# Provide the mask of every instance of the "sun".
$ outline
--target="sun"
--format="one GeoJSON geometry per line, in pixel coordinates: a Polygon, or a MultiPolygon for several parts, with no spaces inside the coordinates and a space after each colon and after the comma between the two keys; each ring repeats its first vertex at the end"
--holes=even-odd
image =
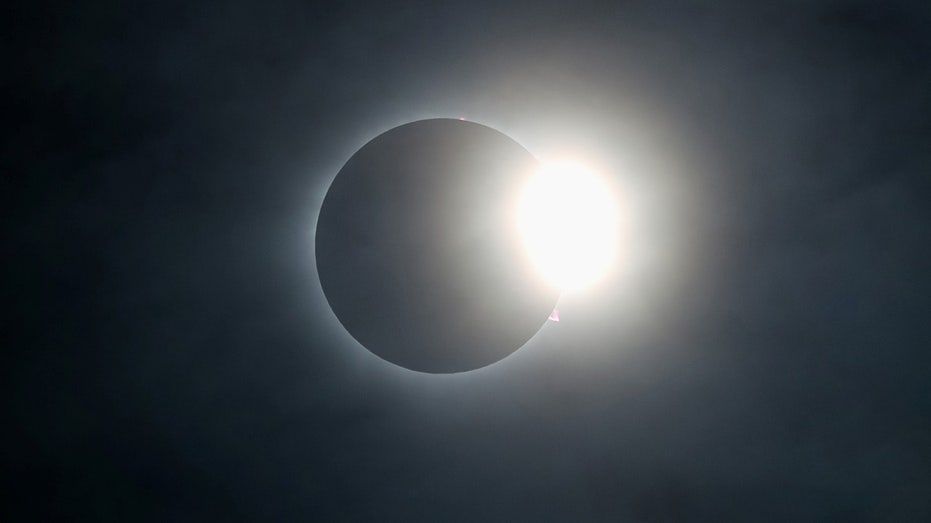
{"type": "Polygon", "coordinates": [[[522,239],[536,268],[549,283],[564,290],[575,290],[590,286],[605,277],[616,255],[618,234],[618,211],[609,187],[594,171],[579,163],[568,161],[546,162],[527,182],[521,194],[518,209],[518,224],[522,239]]]}

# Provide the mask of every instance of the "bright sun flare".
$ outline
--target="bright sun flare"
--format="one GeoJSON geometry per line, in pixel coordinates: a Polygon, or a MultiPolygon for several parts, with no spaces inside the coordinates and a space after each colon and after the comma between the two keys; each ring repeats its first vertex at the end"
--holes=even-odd
{"type": "Polygon", "coordinates": [[[614,202],[607,185],[591,170],[572,162],[546,163],[527,183],[520,198],[518,217],[520,230],[525,244],[536,267],[549,282],[564,290],[577,289],[591,285],[605,276],[617,250],[618,217],[614,202]]]}

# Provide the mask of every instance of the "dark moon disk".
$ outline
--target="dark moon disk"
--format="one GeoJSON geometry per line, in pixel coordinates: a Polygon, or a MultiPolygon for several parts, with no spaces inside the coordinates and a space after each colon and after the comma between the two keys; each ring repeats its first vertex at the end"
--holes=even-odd
{"type": "Polygon", "coordinates": [[[558,290],[545,284],[534,272],[518,234],[514,213],[521,187],[537,165],[536,159],[519,144],[496,130],[471,122],[448,119],[431,119],[405,124],[379,135],[354,154],[336,176],[323,201],[316,232],[316,261],[322,288],[332,309],[347,331],[368,350],[388,361],[413,370],[435,373],[462,372],[482,367],[506,357],[527,342],[545,322],[558,297],[558,290]]]}

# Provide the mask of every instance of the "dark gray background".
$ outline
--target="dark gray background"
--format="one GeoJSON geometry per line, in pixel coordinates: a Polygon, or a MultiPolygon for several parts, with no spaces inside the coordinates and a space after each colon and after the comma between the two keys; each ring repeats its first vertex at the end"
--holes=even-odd
{"type": "Polygon", "coordinates": [[[4,8],[4,136],[0,161],[7,313],[2,321],[5,352],[4,495],[7,517],[109,520],[704,521],[917,521],[931,519],[931,380],[928,249],[931,187],[931,13],[925,2],[567,2],[449,4],[225,2],[38,4],[4,8]],[[498,128],[539,156],[569,150],[598,164],[620,187],[631,230],[623,265],[599,288],[564,300],[560,324],[548,324],[527,346],[500,363],[473,373],[445,377],[412,373],[380,361],[347,338],[323,302],[313,264],[313,229],[324,191],[341,165],[364,142],[392,126],[422,117],[461,117],[498,128]]]}

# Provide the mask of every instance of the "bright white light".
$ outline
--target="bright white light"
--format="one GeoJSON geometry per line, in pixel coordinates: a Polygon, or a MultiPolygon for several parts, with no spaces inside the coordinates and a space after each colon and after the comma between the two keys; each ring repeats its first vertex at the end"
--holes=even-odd
{"type": "Polygon", "coordinates": [[[549,282],[562,289],[577,289],[591,285],[605,276],[617,250],[618,214],[609,188],[595,173],[578,164],[568,162],[546,163],[528,182],[523,191],[519,204],[518,221],[523,240],[536,267],[549,282]]]}

